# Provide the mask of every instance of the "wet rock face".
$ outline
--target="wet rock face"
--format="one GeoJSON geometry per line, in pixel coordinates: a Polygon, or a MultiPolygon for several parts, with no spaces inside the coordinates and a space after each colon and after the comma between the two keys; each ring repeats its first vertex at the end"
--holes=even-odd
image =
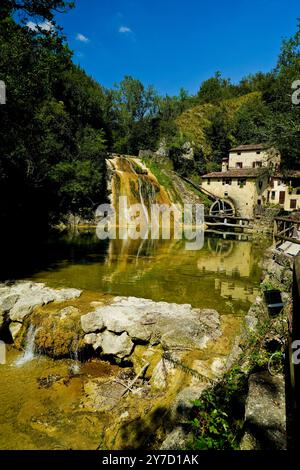
{"type": "MultiPolygon", "coordinates": [[[[15,340],[21,330],[23,322],[32,314],[35,308],[43,306],[53,302],[62,302],[80,297],[81,291],[74,289],[59,289],[57,290],[46,287],[43,283],[24,282],[22,281],[9,284],[0,284],[0,332],[5,329],[10,332],[11,336],[15,340]]],[[[68,316],[70,312],[63,312],[63,317],[68,316]]]]}
{"type": "Polygon", "coordinates": [[[215,310],[205,309],[196,309],[187,304],[182,305],[163,302],[156,302],[146,299],[131,297],[117,297],[108,305],[99,307],[95,311],[81,317],[81,324],[84,332],[88,333],[85,337],[86,344],[93,345],[94,349],[102,348],[104,354],[110,354],[115,355],[119,358],[129,356],[133,350],[134,344],[162,345],[164,349],[192,350],[204,348],[209,341],[217,338],[221,335],[219,314],[215,310]],[[119,352],[119,346],[122,350],[121,344],[125,345],[123,350],[119,352]]]}
{"type": "Polygon", "coordinates": [[[81,291],[74,289],[65,289],[57,290],[48,288],[43,284],[30,284],[31,285],[22,284],[12,288],[12,294],[16,289],[19,296],[17,301],[12,308],[9,315],[11,320],[21,322],[29,315],[33,312],[34,307],[46,305],[52,302],[63,302],[72,299],[77,298],[81,295],[81,291]]]}
{"type": "Polygon", "coordinates": [[[81,291],[74,289],[61,289],[57,290],[48,288],[43,283],[23,282],[17,282],[10,285],[0,285],[0,311],[8,315],[10,320],[14,322],[18,322],[22,323],[27,316],[31,314],[36,306],[42,306],[54,302],[62,302],[80,297],[81,291]]]}
{"type": "Polygon", "coordinates": [[[17,301],[19,297],[19,296],[15,294],[11,294],[8,289],[4,288],[0,288],[0,330],[5,329],[8,323],[9,318],[8,317],[9,312],[17,301]]]}

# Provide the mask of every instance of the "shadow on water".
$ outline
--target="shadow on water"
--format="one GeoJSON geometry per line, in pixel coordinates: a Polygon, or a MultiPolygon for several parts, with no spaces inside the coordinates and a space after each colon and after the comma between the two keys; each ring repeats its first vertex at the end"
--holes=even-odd
{"type": "Polygon", "coordinates": [[[71,263],[82,264],[86,264],[98,262],[102,262],[105,258],[109,245],[109,240],[102,241],[98,239],[93,231],[83,231],[81,232],[71,232],[62,234],[54,233],[47,237],[32,237],[21,236],[18,238],[13,237],[0,240],[2,247],[1,252],[0,277],[0,281],[28,278],[41,271],[53,271],[59,269],[59,265],[64,261],[71,263]]]}

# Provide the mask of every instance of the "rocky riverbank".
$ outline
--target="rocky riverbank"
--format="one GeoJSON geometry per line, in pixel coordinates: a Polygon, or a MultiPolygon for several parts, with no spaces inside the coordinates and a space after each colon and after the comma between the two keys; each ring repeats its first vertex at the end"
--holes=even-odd
{"type": "MultiPolygon", "coordinates": [[[[201,395],[194,409],[194,427],[191,434],[194,448],[200,448],[258,450],[286,450],[293,437],[287,433],[292,421],[287,410],[291,409],[289,383],[290,383],[289,370],[285,355],[288,349],[288,332],[291,309],[292,265],[293,260],[272,249],[268,249],[265,254],[261,287],[261,294],[250,308],[227,362],[225,374],[201,395]],[[279,314],[270,316],[264,297],[264,292],[274,289],[280,290],[284,306],[279,314]]],[[[182,434],[178,434],[178,442],[182,441],[182,434]]],[[[175,438],[174,447],[177,445],[175,438]]]]}
{"type": "MultiPolygon", "coordinates": [[[[105,428],[102,435],[102,445],[108,448],[137,448],[149,445],[147,435],[139,430],[143,428],[151,430],[151,445],[160,446],[167,434],[177,427],[178,423],[185,421],[193,402],[210,383],[222,374],[226,360],[231,351],[235,335],[239,328],[240,320],[233,315],[222,316],[215,310],[194,308],[187,304],[182,305],[132,297],[93,296],[76,289],[51,289],[44,284],[29,282],[2,283],[0,289],[1,339],[13,344],[16,348],[26,350],[29,331],[34,343],[35,354],[45,354],[53,358],[78,358],[89,363],[100,361],[116,365],[110,377],[95,374],[83,381],[80,411],[101,414],[105,428]]],[[[47,387],[61,387],[73,380],[72,376],[57,381],[44,375],[40,383],[47,383],[47,387]]]]}
{"type": "MultiPolygon", "coordinates": [[[[261,378],[252,375],[264,370],[268,357],[270,344],[274,345],[274,331],[269,327],[269,335],[262,331],[270,320],[263,298],[263,290],[274,287],[282,289],[284,299],[288,306],[291,277],[290,264],[268,250],[265,261],[261,295],[255,301],[245,318],[222,313],[215,310],[194,308],[188,304],[183,305],[133,297],[117,297],[86,292],[75,289],[51,289],[44,284],[29,282],[4,283],[0,285],[0,338],[18,349],[26,349],[29,333],[36,354],[43,354],[55,359],[77,358],[84,364],[90,364],[95,373],[82,377],[78,412],[97,414],[100,418],[99,430],[101,437],[100,447],[113,449],[136,448],[154,448],[171,449],[186,448],[194,439],[192,428],[186,424],[195,413],[194,402],[217,388],[223,397],[232,393],[232,387],[227,384],[222,391],[222,383],[232,383],[232,370],[238,369],[242,375],[243,389],[236,387],[237,400],[244,396],[246,384],[249,379],[249,394],[244,397],[244,437],[241,444],[243,448],[262,446],[253,434],[253,422],[258,423],[258,429],[264,426],[264,421],[259,420],[263,415],[254,404],[265,403],[254,396],[263,389],[261,378]],[[112,371],[102,377],[100,364],[107,364],[104,369],[112,371]]],[[[275,405],[273,422],[278,423],[280,431],[274,445],[284,449],[284,422],[282,385],[284,380],[282,375],[277,378],[279,396],[269,397],[268,411],[272,414],[271,402],[280,401],[279,412],[275,405]]],[[[72,374],[67,377],[54,378],[45,374],[39,382],[55,389],[64,388],[75,380],[72,374]]]]}

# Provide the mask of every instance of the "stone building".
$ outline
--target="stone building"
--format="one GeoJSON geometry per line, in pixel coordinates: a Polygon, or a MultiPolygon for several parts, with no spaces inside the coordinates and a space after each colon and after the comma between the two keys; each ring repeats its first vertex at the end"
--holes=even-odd
{"type": "Polygon", "coordinates": [[[300,171],[290,171],[285,174],[277,173],[270,179],[270,183],[267,195],[267,202],[271,204],[279,205],[286,211],[292,211],[300,208],[300,171]]]}
{"type": "Polygon", "coordinates": [[[256,210],[268,203],[269,204],[279,205],[286,211],[291,211],[300,208],[300,172],[291,172],[289,176],[284,177],[279,173],[280,169],[281,157],[279,153],[276,149],[268,149],[262,144],[253,144],[249,145],[244,145],[231,149],[228,157],[223,159],[222,164],[222,171],[209,173],[202,177],[202,189],[223,201],[229,206],[234,207],[236,214],[242,217],[252,218],[256,210]]]}

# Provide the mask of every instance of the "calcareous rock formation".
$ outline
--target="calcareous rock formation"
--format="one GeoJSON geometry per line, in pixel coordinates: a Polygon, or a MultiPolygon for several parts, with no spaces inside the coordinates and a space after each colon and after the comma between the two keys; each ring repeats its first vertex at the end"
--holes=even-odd
{"type": "Polygon", "coordinates": [[[129,357],[133,350],[135,344],[148,344],[152,346],[161,344],[164,350],[188,350],[204,348],[209,340],[216,339],[221,335],[219,314],[215,310],[205,309],[197,309],[188,304],[181,305],[172,303],[156,302],[146,299],[131,297],[117,297],[108,305],[100,306],[96,310],[81,317],[82,330],[86,333],[85,340],[86,344],[92,345],[95,350],[99,350],[105,355],[114,355],[119,358],[129,357]]]}

